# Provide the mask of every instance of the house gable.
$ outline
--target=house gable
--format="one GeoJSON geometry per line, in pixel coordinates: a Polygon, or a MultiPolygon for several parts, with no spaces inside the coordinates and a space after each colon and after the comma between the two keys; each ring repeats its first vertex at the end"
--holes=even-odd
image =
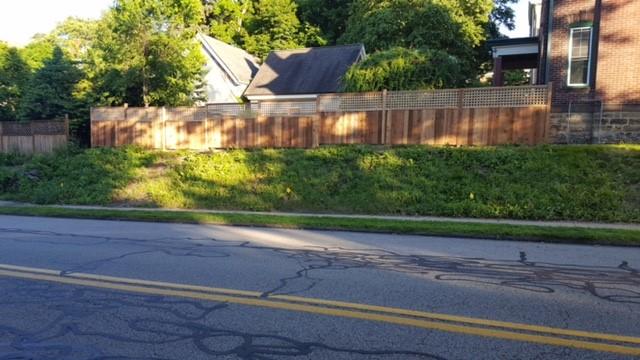
{"type": "Polygon", "coordinates": [[[201,49],[206,59],[205,69],[206,73],[205,78],[206,84],[207,102],[212,103],[221,103],[238,102],[246,88],[258,70],[258,62],[254,57],[245,51],[208,36],[199,33],[197,36],[201,44],[201,49]]]}

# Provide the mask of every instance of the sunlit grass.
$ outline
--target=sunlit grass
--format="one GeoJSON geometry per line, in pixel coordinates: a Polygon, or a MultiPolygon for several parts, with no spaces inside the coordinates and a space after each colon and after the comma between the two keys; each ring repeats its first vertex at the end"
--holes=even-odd
{"type": "Polygon", "coordinates": [[[330,147],[308,150],[236,150],[208,153],[147,151],[134,148],[60,152],[53,156],[22,157],[5,155],[0,158],[0,198],[46,204],[85,204],[242,210],[455,216],[552,220],[573,220],[619,222],[640,222],[640,145],[614,145],[610,146],[560,146],[461,148],[436,148],[412,146],[387,149],[362,146],[330,147]]]}

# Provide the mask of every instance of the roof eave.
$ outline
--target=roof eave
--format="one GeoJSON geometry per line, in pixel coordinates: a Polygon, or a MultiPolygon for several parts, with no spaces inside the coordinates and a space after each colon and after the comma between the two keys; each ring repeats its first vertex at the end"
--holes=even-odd
{"type": "Polygon", "coordinates": [[[232,81],[236,86],[243,85],[247,85],[251,82],[245,82],[241,81],[238,77],[229,67],[224,61],[208,43],[204,37],[200,34],[197,34],[198,38],[208,54],[212,57],[215,62],[218,63],[225,73],[229,76],[232,81]]]}

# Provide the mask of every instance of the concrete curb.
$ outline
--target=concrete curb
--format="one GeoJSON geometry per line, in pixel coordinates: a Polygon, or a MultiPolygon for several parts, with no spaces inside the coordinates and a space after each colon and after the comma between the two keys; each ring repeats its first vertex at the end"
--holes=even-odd
{"type": "MultiPolygon", "coordinates": [[[[279,212],[269,212],[225,210],[187,209],[154,208],[118,207],[96,206],[68,205],[46,205],[49,207],[82,210],[147,211],[193,212],[198,213],[221,214],[262,215],[271,216],[290,216],[311,217],[334,218],[363,219],[388,220],[414,221],[467,223],[529,226],[592,229],[607,229],[640,231],[640,224],[614,223],[601,223],[569,221],[537,221],[505,219],[465,218],[425,216],[393,216],[377,215],[343,214],[303,213],[279,212]]],[[[0,206],[9,207],[36,207],[41,205],[4,201],[0,201],[0,206]]]]}

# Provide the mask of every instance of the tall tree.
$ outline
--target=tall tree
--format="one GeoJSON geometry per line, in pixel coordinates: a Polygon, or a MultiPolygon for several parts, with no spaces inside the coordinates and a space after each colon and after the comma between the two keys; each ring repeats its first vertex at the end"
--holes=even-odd
{"type": "Polygon", "coordinates": [[[89,52],[98,38],[103,34],[103,29],[100,28],[101,24],[100,20],[92,20],[70,17],[57,25],[51,33],[47,35],[54,42],[56,46],[60,47],[68,58],[72,61],[81,65],[86,62],[89,52]]]}
{"type": "Polygon", "coordinates": [[[512,5],[518,3],[519,0],[494,0],[494,7],[490,16],[490,21],[488,25],[488,34],[489,38],[498,38],[503,36],[500,31],[500,27],[503,26],[509,30],[515,30],[515,13],[512,5]]]}
{"type": "Polygon", "coordinates": [[[16,120],[18,116],[18,110],[22,99],[22,95],[30,76],[30,71],[27,65],[20,56],[17,48],[11,48],[0,43],[0,120],[16,120]]]}
{"type": "Polygon", "coordinates": [[[53,55],[53,51],[56,45],[52,37],[48,36],[45,34],[37,34],[29,44],[19,50],[21,56],[28,65],[31,70],[35,71],[41,68],[47,60],[51,59],[53,55]]]}
{"type": "Polygon", "coordinates": [[[245,46],[258,56],[263,57],[272,49],[284,49],[301,47],[303,44],[300,32],[301,24],[296,14],[296,5],[290,0],[258,0],[255,6],[255,13],[251,17],[247,25],[251,36],[245,40],[245,46]]]}
{"type": "Polygon", "coordinates": [[[249,34],[245,26],[253,11],[253,0],[204,0],[205,18],[205,23],[209,33],[216,38],[227,43],[241,45],[249,34]]]}
{"type": "Polygon", "coordinates": [[[205,5],[207,26],[211,35],[223,41],[234,44],[243,48],[257,57],[264,58],[272,50],[296,48],[323,45],[327,42],[321,37],[319,28],[298,18],[296,1],[291,0],[204,0],[205,5]]]}
{"type": "Polygon", "coordinates": [[[343,43],[364,42],[369,52],[389,49],[394,47],[417,48],[426,48],[443,51],[458,58],[466,72],[472,76],[478,67],[475,50],[486,38],[486,28],[493,5],[491,0],[382,0],[378,1],[368,0],[356,0],[346,31],[339,41],[343,43]]]}
{"type": "Polygon", "coordinates": [[[24,92],[20,108],[20,118],[30,120],[59,118],[76,110],[74,95],[75,87],[82,76],[81,71],[69,60],[65,56],[62,50],[57,46],[53,52],[52,58],[45,61],[42,67],[34,74],[24,92]]]}
{"type": "Polygon", "coordinates": [[[103,94],[103,102],[114,104],[129,103],[133,105],[188,105],[195,101],[196,85],[202,83],[202,69],[204,59],[195,36],[203,16],[203,8],[200,0],[117,0],[105,19],[107,32],[97,40],[94,57],[95,65],[99,70],[96,81],[97,90],[103,94]]]}
{"type": "Polygon", "coordinates": [[[298,12],[300,20],[316,26],[320,29],[322,36],[330,44],[335,44],[340,36],[345,32],[350,14],[352,5],[355,0],[296,0],[298,7],[298,12]]]}

